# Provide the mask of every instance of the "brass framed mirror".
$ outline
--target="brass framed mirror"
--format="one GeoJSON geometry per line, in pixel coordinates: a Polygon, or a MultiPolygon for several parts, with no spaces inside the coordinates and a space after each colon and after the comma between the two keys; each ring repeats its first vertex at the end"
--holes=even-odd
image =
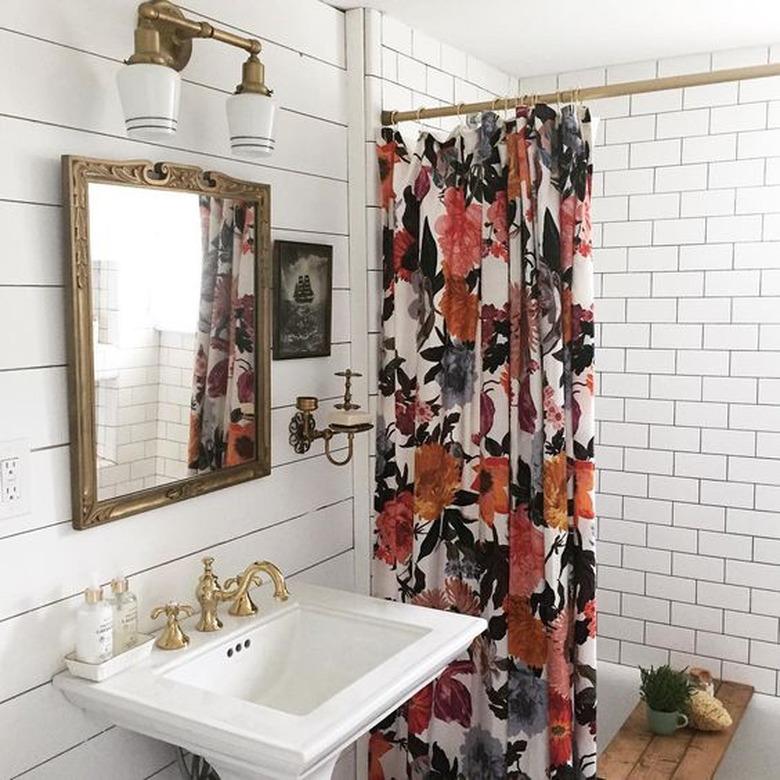
{"type": "Polygon", "coordinates": [[[62,161],[69,255],[68,290],[68,345],[73,527],[82,529],[269,474],[270,468],[270,187],[190,166],[139,160],[117,161],[64,156],[62,161]]]}

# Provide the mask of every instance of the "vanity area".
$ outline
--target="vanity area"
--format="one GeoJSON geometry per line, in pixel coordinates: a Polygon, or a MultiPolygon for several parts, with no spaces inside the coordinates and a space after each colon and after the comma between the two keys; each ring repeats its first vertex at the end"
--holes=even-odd
{"type": "Polygon", "coordinates": [[[246,616],[222,615],[220,629],[198,631],[195,616],[183,622],[189,641],[174,653],[156,647],[148,660],[102,683],[87,682],[63,672],[53,683],[71,702],[120,726],[177,745],[205,758],[223,780],[329,780],[339,755],[371,727],[425,685],[486,628],[483,619],[383,601],[344,591],[300,584],[284,600],[264,585],[257,596],[258,613],[246,616]]]}
{"type": "MultiPolygon", "coordinates": [[[[282,186],[265,183],[265,169],[243,168],[244,177],[183,162],[67,156],[61,160],[67,239],[67,314],[72,524],[77,538],[131,539],[120,530],[133,525],[149,555],[158,556],[178,534],[175,581],[141,571],[117,549],[108,557],[129,574],[139,599],[139,644],[96,663],[69,653],[69,669],[53,676],[53,693],[94,720],[170,746],[184,772],[196,764],[223,780],[330,780],[339,757],[376,724],[432,680],[485,630],[486,622],[480,618],[378,600],[359,593],[355,544],[365,545],[370,528],[351,481],[366,466],[371,418],[367,411],[366,359],[341,341],[346,253],[338,236],[323,235],[324,244],[294,243],[295,257],[273,252],[273,205],[282,186]],[[272,355],[285,327],[309,328],[327,299],[327,339],[310,356],[272,355]],[[313,580],[346,584],[344,589],[306,583],[307,555],[326,572],[313,580]],[[284,261],[296,281],[289,303],[283,303],[284,261]],[[328,259],[327,275],[318,272],[322,250],[328,259]],[[159,552],[150,533],[162,538],[159,552]]],[[[139,12],[136,52],[126,71],[141,74],[159,25],[161,51],[187,59],[167,37],[167,3],[148,3],[139,12]]],[[[91,598],[106,578],[110,561],[80,572],[94,581],[91,598]]],[[[150,130],[128,120],[128,136],[148,137],[150,130]]],[[[232,42],[256,59],[259,44],[232,42]]],[[[160,138],[168,129],[155,125],[151,133],[160,138]]],[[[259,74],[250,66],[243,83],[259,74]]]]}
{"type": "MultiPolygon", "coordinates": [[[[270,187],[178,164],[67,158],[62,162],[71,220],[71,373],[75,528],[88,535],[102,526],[218,491],[229,511],[232,487],[267,477],[270,469],[270,187]],[[173,225],[177,242],[168,240],[173,225]]],[[[155,647],[121,668],[120,654],[90,670],[85,663],[57,675],[52,684],[74,705],[115,725],[176,746],[208,763],[222,780],[328,780],[341,753],[462,654],[487,625],[484,619],[383,601],[351,592],[301,583],[288,587],[282,568],[267,560],[225,570],[217,551],[186,567],[189,585],[182,583],[161,603],[140,603],[143,624],[154,619],[155,647]]],[[[370,428],[351,393],[361,374],[346,369],[344,395],[328,424],[318,428],[316,396],[300,396],[289,413],[288,452],[306,455],[323,440],[325,460],[334,471],[352,460],[356,437],[370,428]]],[[[246,545],[242,555],[264,552],[246,545]]]]}

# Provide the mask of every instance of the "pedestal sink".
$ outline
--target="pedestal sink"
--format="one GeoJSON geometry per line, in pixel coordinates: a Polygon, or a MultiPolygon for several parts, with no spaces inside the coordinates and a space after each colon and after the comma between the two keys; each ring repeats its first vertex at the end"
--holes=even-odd
{"type": "Polygon", "coordinates": [[[223,617],[224,629],[206,635],[185,624],[192,643],[185,650],[165,652],[156,648],[148,660],[99,684],[61,673],[53,682],[71,702],[120,726],[175,744],[207,758],[223,780],[328,780],[340,752],[439,673],[487,627],[481,618],[384,601],[346,592],[297,583],[287,603],[272,600],[268,588],[260,589],[258,616],[246,618],[223,617]]]}

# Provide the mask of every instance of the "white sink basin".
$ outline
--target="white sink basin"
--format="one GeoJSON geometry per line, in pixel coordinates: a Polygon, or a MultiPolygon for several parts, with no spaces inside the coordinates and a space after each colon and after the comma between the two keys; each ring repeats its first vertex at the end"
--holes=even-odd
{"type": "Polygon", "coordinates": [[[295,778],[328,779],[341,751],[440,672],[447,663],[462,653],[487,626],[482,619],[375,599],[346,592],[296,583],[288,602],[274,602],[269,585],[256,592],[260,614],[251,618],[235,618],[223,614],[224,629],[212,634],[197,633],[189,620],[185,627],[192,643],[184,650],[169,652],[155,649],[147,662],[98,684],[61,673],[54,682],[74,704],[104,716],[115,724],[181,746],[208,759],[223,780],[284,780],[295,778]]]}

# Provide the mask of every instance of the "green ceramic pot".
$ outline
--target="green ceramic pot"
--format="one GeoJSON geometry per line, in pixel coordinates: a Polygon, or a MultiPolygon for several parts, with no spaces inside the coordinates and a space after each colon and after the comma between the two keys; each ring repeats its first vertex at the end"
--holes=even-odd
{"type": "Polygon", "coordinates": [[[648,726],[652,732],[659,735],[669,735],[673,733],[678,729],[688,725],[688,719],[685,714],[678,712],[664,712],[653,710],[648,706],[646,707],[648,726]]]}

